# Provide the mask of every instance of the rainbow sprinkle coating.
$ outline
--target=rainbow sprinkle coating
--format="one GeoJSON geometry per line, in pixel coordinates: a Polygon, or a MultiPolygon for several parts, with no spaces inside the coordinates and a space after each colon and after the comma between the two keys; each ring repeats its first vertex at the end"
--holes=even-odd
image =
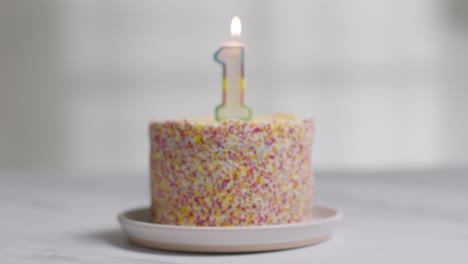
{"type": "Polygon", "coordinates": [[[150,124],[151,160],[152,217],[155,223],[176,225],[199,226],[237,226],[292,223],[306,221],[312,217],[313,197],[313,178],[311,164],[311,146],[314,135],[313,119],[300,119],[291,115],[277,114],[256,118],[249,122],[238,120],[225,120],[218,122],[213,119],[194,119],[158,121],[153,119],[150,124]]]}

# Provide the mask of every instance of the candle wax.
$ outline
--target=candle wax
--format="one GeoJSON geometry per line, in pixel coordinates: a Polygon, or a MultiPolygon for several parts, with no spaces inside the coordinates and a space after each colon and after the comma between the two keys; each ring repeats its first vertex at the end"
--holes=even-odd
{"type": "Polygon", "coordinates": [[[252,109],[244,104],[244,94],[245,90],[244,75],[244,57],[245,47],[243,43],[237,42],[232,42],[230,43],[225,43],[215,54],[215,60],[223,66],[223,103],[216,108],[216,120],[231,119],[240,119],[248,121],[252,118],[252,109]]]}

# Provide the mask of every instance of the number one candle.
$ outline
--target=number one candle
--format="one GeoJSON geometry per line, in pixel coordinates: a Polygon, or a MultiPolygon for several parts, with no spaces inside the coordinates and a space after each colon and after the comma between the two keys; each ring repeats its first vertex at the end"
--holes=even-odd
{"type": "Polygon", "coordinates": [[[244,63],[245,43],[239,42],[241,31],[241,23],[239,17],[233,17],[231,25],[231,30],[232,42],[224,43],[214,55],[214,60],[223,66],[223,71],[222,89],[223,99],[222,104],[216,107],[215,114],[216,120],[233,119],[239,119],[247,121],[252,120],[252,109],[244,104],[245,85],[244,78],[244,63]]]}

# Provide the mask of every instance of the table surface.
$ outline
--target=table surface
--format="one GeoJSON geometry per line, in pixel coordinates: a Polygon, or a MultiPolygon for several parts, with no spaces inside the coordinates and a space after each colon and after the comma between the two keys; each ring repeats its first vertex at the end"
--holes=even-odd
{"type": "Polygon", "coordinates": [[[468,171],[442,170],[421,172],[318,172],[316,179],[316,203],[334,206],[341,209],[345,216],[331,240],[314,246],[274,252],[242,254],[201,254],[179,253],[146,249],[128,243],[117,222],[116,215],[124,210],[149,204],[149,179],[144,175],[70,175],[0,172],[0,263],[137,263],[288,263],[344,263],[349,261],[356,263],[468,263],[468,171]]]}

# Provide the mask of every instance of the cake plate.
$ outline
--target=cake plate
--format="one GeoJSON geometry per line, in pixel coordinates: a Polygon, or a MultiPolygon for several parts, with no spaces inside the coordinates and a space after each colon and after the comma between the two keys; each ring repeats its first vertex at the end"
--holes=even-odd
{"type": "Polygon", "coordinates": [[[181,251],[215,253],[268,251],[293,248],[316,244],[325,241],[330,238],[333,230],[342,217],[341,211],[333,208],[324,206],[314,206],[314,218],[309,221],[300,223],[256,226],[224,227],[206,227],[154,224],[150,219],[150,208],[133,209],[120,214],[118,218],[123,230],[131,242],[145,247],[168,250],[181,251]]]}

